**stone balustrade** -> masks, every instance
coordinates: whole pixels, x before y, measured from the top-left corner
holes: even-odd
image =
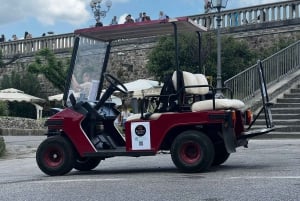
[[[238,26],[245,26],[250,24],[281,21],[295,19],[299,18],[300,0],[291,0],[289,1],[285,1],[276,3],[266,4],[256,6],[246,7],[238,9],[228,10],[221,11],[220,13],[222,20],[221,24],[221,28],[224,28]],[[219,14],[216,12],[211,12],[209,13],[191,16],[189,17],[199,24],[208,28],[212,30],[217,28],[216,20]]]
[[[69,49],[73,47],[74,39],[74,35],[73,33],[70,33],[66,34],[56,35],[40,37],[30,39],[26,39],[11,41],[0,43],[0,49],[4,58],[9,58],[14,56],[15,55],[21,55],[26,56],[26,55],[30,56],[40,50],[46,48],[50,49],[54,51],[61,51]]]

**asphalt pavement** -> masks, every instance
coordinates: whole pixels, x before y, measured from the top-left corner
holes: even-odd
[[[4,154],[1,158],[1,159],[20,158],[27,157],[31,155],[35,155],[36,150],[39,145],[46,137],[47,136],[4,136],[3,135],[6,148],[6,150]]]

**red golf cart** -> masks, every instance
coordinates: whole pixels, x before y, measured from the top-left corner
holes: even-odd
[[[266,127],[258,130],[252,130],[252,115],[243,102],[232,98],[232,94],[227,98],[217,98],[216,94],[220,91],[230,89],[217,89],[209,85],[204,75],[187,72],[180,68],[178,58],[177,36],[179,32],[192,32],[197,33],[199,38],[206,29],[187,18],[176,18],[168,21],[152,20],[154,21],[91,28],[76,30],[76,35],[72,57],[63,99],[65,107],[49,118],[45,123],[48,128],[47,137],[39,146],[36,153],[36,160],[39,167],[44,173],[52,176],[65,174],[74,169],[81,171],[89,171],[96,167],[104,159],[119,156],[129,156],[134,157],[155,155],[162,150],[170,151],[171,158],[178,169],[183,172],[196,172],[208,170],[212,165],[219,165],[225,162],[238,146],[247,146],[249,138],[267,133],[274,130],[269,102],[261,64],[258,70],[263,100],[262,110],[258,113],[264,112],[266,121]],[[125,123],[124,134],[115,127],[114,121],[120,113],[110,98],[116,90],[127,94],[127,89],[115,76],[106,73],[111,47],[114,41],[157,36],[170,34],[174,36],[177,65],[174,71],[165,82],[159,95],[144,96],[141,103],[140,113],[130,116]],[[89,80],[81,76],[86,74],[90,76]],[[103,86],[107,86],[104,93]]]

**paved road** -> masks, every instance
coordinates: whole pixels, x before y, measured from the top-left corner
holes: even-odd
[[[69,175],[58,177],[50,177],[43,174],[35,164],[35,147],[43,138],[26,137],[26,141],[19,138],[13,138],[7,140],[10,155],[4,159],[0,159],[0,194],[1,200],[15,201],[34,200],[70,200],[74,201],[81,200],[119,200],[123,201],[160,200],[185,200],[222,201],[243,200],[286,201],[300,201],[300,140],[251,140],[248,149],[239,148],[237,152],[231,155],[229,159],[224,165],[212,168],[209,172],[192,174],[179,173],[172,163],[169,154],[160,154],[156,156],[135,158],[119,157],[103,160],[96,169],[88,173],[73,171]]]
[[[35,155],[35,152],[38,146],[46,137],[47,136],[4,136],[4,139],[6,147],[6,153],[4,157],[2,158],[6,159],[17,158],[21,158],[28,157],[32,155]]]

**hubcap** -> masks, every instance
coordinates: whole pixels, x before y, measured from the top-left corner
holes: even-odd
[[[61,149],[57,147],[53,147],[46,150],[46,151],[44,155],[44,160],[47,166],[52,167],[56,167],[58,166],[63,162],[64,158],[63,153]]]
[[[195,163],[195,162],[199,161],[199,160],[201,156],[201,150],[200,145],[194,142],[187,142],[185,143],[184,143],[180,150],[180,155],[183,161],[189,164]]]

